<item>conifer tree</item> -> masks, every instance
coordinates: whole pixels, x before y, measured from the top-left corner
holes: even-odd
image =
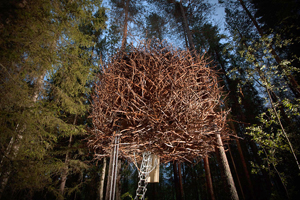
[[[94,9],[100,7],[101,2],[88,0],[76,1],[14,1],[1,4],[0,40],[1,62],[1,100],[0,115],[1,121],[1,178],[1,195],[9,196],[9,191],[30,191],[32,195],[34,190],[42,191],[46,188],[58,195],[55,191],[57,177],[59,177],[61,167],[64,168],[63,162],[59,160],[56,144],[62,138],[85,133],[83,122],[77,123],[88,110],[87,101],[89,90],[88,84],[92,79],[93,68],[97,67],[92,58],[93,48],[96,36],[86,34],[79,28],[89,24],[93,24],[93,34],[104,27],[104,12],[97,19],[93,14]],[[76,160],[75,165],[81,165]]]

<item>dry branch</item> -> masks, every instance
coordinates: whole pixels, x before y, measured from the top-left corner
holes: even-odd
[[[133,160],[134,153],[150,151],[160,156],[162,162],[167,162],[175,160],[192,161],[206,155],[214,150],[215,142],[215,133],[221,133],[223,138],[228,137],[225,125],[227,112],[220,110],[222,92],[218,85],[216,72],[208,66],[207,60],[203,56],[192,54],[188,51],[176,50],[166,44],[152,41],[136,47],[132,46],[129,52],[120,52],[115,55],[98,76],[98,80],[95,86],[95,91],[92,97],[93,109],[91,116],[94,127],[90,132],[89,144],[98,155],[107,156],[111,150],[111,142],[117,133],[121,135],[120,156]]]

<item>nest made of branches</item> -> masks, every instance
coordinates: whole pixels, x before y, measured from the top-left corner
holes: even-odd
[[[98,156],[108,156],[112,148],[114,138],[118,133],[120,137],[120,144],[119,155],[133,160],[134,156],[139,160],[139,152],[148,151],[160,156],[162,162],[167,162],[175,160],[184,161],[192,161],[201,157],[214,150],[216,133],[221,133],[223,138],[227,138],[226,123],[227,111],[222,111],[220,106],[222,102],[222,91],[218,84],[218,80],[215,70],[210,68],[207,59],[197,54],[182,50],[177,50],[166,44],[155,41],[143,43],[138,47],[131,47],[129,52],[118,52],[105,67],[98,76],[98,80],[94,87],[94,93],[92,97],[92,111],[91,116],[94,127],[90,132],[89,144],[95,151]]]

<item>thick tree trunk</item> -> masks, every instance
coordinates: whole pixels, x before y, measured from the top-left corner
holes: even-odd
[[[217,147],[220,153],[220,157],[222,162],[222,166],[223,166],[227,182],[227,183],[229,187],[230,196],[232,200],[237,200],[239,199],[238,195],[234,182],[231,172],[228,162],[225,152],[222,140],[220,134],[216,134],[216,138],[218,147]]]
[[[207,189],[210,196],[210,198],[211,200],[215,200],[214,192],[213,190],[213,186],[212,182],[210,169],[209,164],[209,160],[207,155],[203,158],[205,171],[206,181]]]
[[[260,35],[262,37],[264,33],[260,26],[258,24],[256,20],[252,15],[245,5],[243,1],[244,0],[239,0],[243,8],[253,23]],[[300,96],[300,88],[298,84],[293,75],[289,74],[287,76],[289,80],[292,87],[291,88],[291,89],[296,97],[299,98]],[[268,47],[270,48],[271,52],[275,59],[277,63],[283,69],[287,69],[284,66],[280,65],[282,60],[280,58],[275,51],[272,46]]]
[[[99,189],[99,200],[103,200],[104,192],[104,183],[106,171],[107,160],[106,156],[104,159],[103,157],[103,163],[102,172],[100,180]]]
[[[128,20],[129,6],[130,0],[126,0],[126,3],[124,7],[125,16],[124,21],[123,35],[122,40],[122,44],[121,49],[124,50],[125,50],[127,37],[128,32],[127,29],[128,24]]]
[[[224,170],[222,166],[221,158],[220,157],[220,153],[217,148],[218,147],[215,147],[215,151],[217,160],[219,167],[222,181],[223,185],[224,192],[225,190],[227,194],[228,190],[226,183],[227,183],[226,180]]]

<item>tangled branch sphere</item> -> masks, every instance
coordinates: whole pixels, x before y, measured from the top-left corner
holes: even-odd
[[[199,158],[214,150],[216,133],[222,133],[223,138],[228,136],[225,127],[227,112],[220,109],[222,92],[218,84],[216,72],[208,67],[208,63],[204,56],[192,54],[188,51],[176,50],[164,43],[152,41],[142,44],[138,47],[131,47],[129,52],[120,52],[114,56],[99,75],[92,98],[93,109],[90,117],[93,121],[94,129],[90,131],[89,145],[93,148],[98,156],[108,156],[111,151],[113,138],[118,134],[120,135],[120,156],[133,160],[135,154],[145,151],[149,151],[160,156],[162,162],[167,162],[175,160],[186,161],[191,161]]]

